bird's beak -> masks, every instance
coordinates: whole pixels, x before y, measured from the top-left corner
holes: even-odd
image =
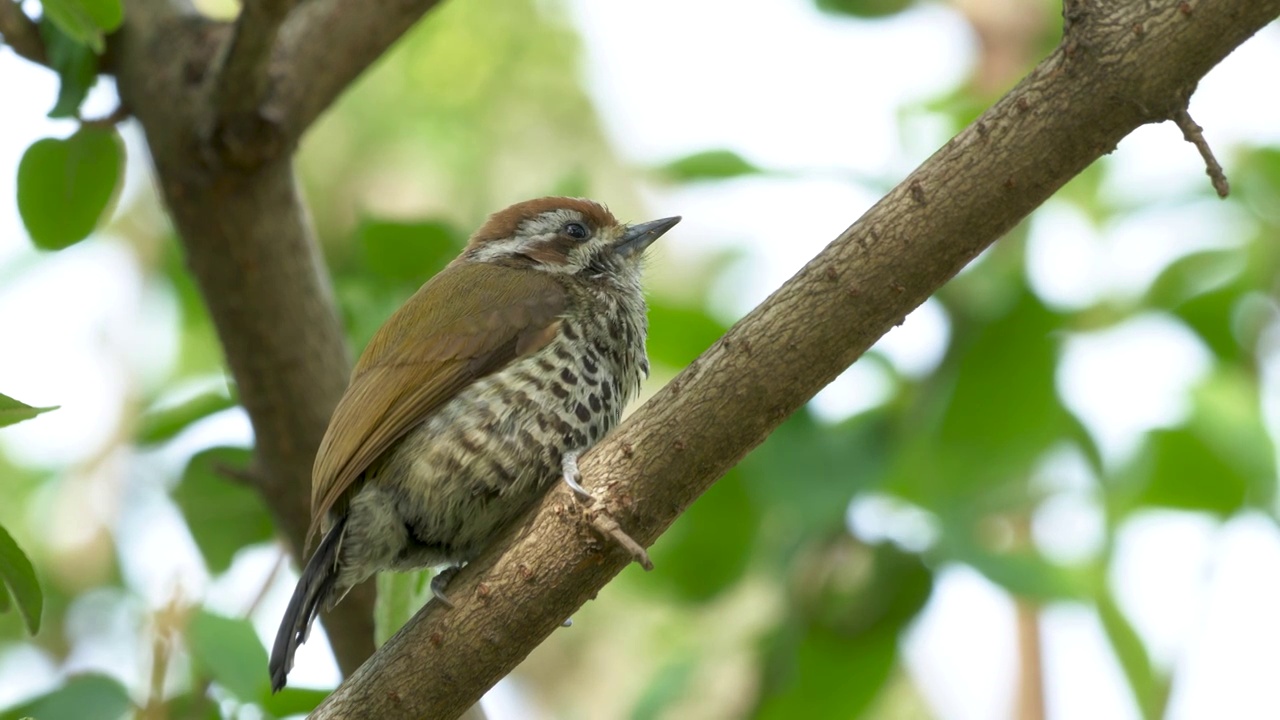
[[[679,216],[674,216],[633,225],[629,226],[615,246],[615,250],[619,255],[630,256],[641,252],[683,219]]]

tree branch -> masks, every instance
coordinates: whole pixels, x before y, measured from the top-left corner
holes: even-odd
[[[272,121],[261,113],[270,88],[270,74],[271,54],[279,29],[298,0],[250,0],[243,4],[217,63],[211,93],[212,126],[215,137],[233,157],[252,159],[269,132],[264,126]],[[275,148],[268,148],[274,155]]]
[[[366,68],[373,64],[395,41],[440,0],[393,0],[372,4],[364,0],[309,0],[294,12],[281,30],[281,66],[273,100],[275,108],[271,113],[280,120],[286,137],[296,140]]]
[[[41,65],[48,65],[48,60],[44,44],[35,22],[25,14],[16,0],[0,0],[0,37],[21,57]]]
[[[182,13],[167,2],[126,0],[125,25],[112,40],[121,97],[144,128],[159,188],[183,242],[189,267],[199,283],[256,435],[254,467],[262,470],[254,485],[266,501],[295,558],[299,558],[309,517],[311,466],[332,409],[348,381],[349,359],[323,260],[298,190],[288,153],[255,149],[253,164],[210,163],[207,128],[213,127],[207,73],[227,46],[230,26]],[[333,70],[348,82],[406,27],[402,15],[387,11],[392,30],[374,31],[375,20],[384,16],[352,1],[313,0],[288,17],[304,16],[287,43],[283,28],[275,52],[300,63],[327,46],[335,55],[331,63],[302,68],[285,63],[291,82],[309,73],[308,87],[319,86],[327,98],[323,105],[309,105],[308,123],[342,90],[341,82],[320,76]],[[373,652],[373,585],[356,588],[340,606],[322,618],[343,672],[349,674]],[[355,56],[374,53],[362,63],[338,63],[338,56],[350,58],[353,36],[317,9],[322,6],[330,12],[346,11],[345,22],[370,34]],[[306,128],[294,118],[296,133]],[[301,97],[282,91],[282,98]],[[313,34],[297,34],[305,26]],[[333,38],[321,35],[335,28]]]
[[[1280,0],[1151,3],[1144,0],[1116,0],[1073,7],[1071,32],[1062,45],[1013,90],[922,165],[765,302],[734,327],[583,460],[582,471],[632,538],[649,544],[710,485],[895,324],[1059,188],[1138,126],[1168,118],[1197,81],[1229,52],[1280,13]],[[312,719],[457,717],[625,566],[630,558],[621,548],[594,542],[565,487],[550,492],[520,527],[462,571],[450,584],[455,610],[431,602],[318,708]]]

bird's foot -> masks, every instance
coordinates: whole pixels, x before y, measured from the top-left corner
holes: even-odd
[[[448,608],[453,608],[454,604],[445,593],[445,589],[452,579],[457,575],[462,566],[449,566],[437,572],[432,578],[430,582],[430,588],[433,596]]]
[[[626,533],[608,511],[601,500],[581,485],[582,477],[578,467],[578,451],[569,451],[563,456],[562,465],[564,481],[571,489],[588,507],[587,516],[592,527],[601,535],[614,541],[629,553],[634,561],[641,565],[647,571],[653,569],[653,564],[643,546]]]

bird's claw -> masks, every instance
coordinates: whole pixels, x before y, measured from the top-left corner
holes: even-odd
[[[601,535],[614,541],[629,553],[633,560],[639,564],[647,571],[653,569],[653,564],[644,547],[623,530],[619,524],[605,508],[601,500],[581,486],[581,474],[578,467],[578,451],[571,451],[564,454],[562,461],[563,479],[573,492],[586,502],[591,509],[588,513],[590,524]]]
[[[457,575],[460,570],[460,566],[451,566],[443,569],[436,573],[432,578],[430,582],[430,589],[434,597],[447,607],[451,609],[455,607],[453,602],[445,593],[445,589],[452,579]]]

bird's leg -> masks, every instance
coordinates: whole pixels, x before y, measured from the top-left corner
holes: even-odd
[[[451,580],[457,575],[462,566],[454,565],[445,568],[437,572],[432,578],[430,582],[430,588],[434,597],[449,608],[453,608],[454,604],[445,593],[445,589]]]
[[[609,513],[600,499],[585,489],[581,484],[582,477],[578,467],[579,451],[569,451],[564,454],[562,461],[563,479],[571,489],[588,507],[588,516],[591,526],[601,535],[614,541],[629,553],[634,561],[638,563],[647,571],[653,569],[653,565],[645,549],[620,527],[618,523]]]

